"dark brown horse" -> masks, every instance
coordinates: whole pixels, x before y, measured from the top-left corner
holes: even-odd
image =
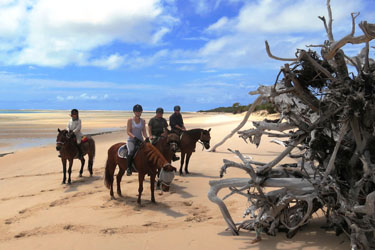
[[[180,141],[180,136],[175,133],[168,130],[166,130],[159,138],[157,142],[152,144],[163,154],[163,155],[169,163],[171,163],[173,156],[177,151],[179,149]]]
[[[174,155],[177,151],[179,148],[180,143],[180,139],[179,135],[171,131],[167,130],[166,130],[153,145],[159,150],[169,163],[171,163]],[[169,187],[171,183],[167,181],[161,181],[159,177],[160,177],[160,171],[159,170],[157,174],[158,178],[157,185],[158,190],[160,186],[162,183],[163,189],[163,191],[169,191]]]
[[[76,138],[74,134],[69,132],[66,130],[62,130],[58,129],[58,133],[56,141],[56,150],[60,152],[61,159],[63,167],[63,179],[62,183],[65,184],[66,182],[66,164],[69,160],[68,177],[68,184],[71,184],[71,172],[74,159],[78,159],[78,153],[79,155],[78,149],[76,145]],[[82,154],[84,155],[88,154],[89,161],[88,164],[88,168],[91,177],[93,174],[93,163],[95,155],[95,141],[90,137],[86,137],[88,138],[86,142],[81,142]],[[82,177],[83,169],[85,162],[84,156],[81,160],[81,165],[80,172],[79,176]]]
[[[139,183],[138,194],[138,199],[137,201],[140,205],[141,201],[141,197],[143,189],[143,182],[146,174],[150,175],[151,191],[151,201],[155,204],[154,188],[155,190],[155,179],[158,169],[162,169],[167,172],[176,171],[155,146],[148,142],[143,142],[134,157],[134,164],[138,172],[138,179]],[[122,177],[127,169],[127,159],[118,157],[118,151],[121,146],[126,143],[118,143],[111,146],[108,151],[108,156],[105,169],[105,186],[110,189],[110,193],[111,199],[115,199],[114,197],[113,188],[114,174],[117,164],[119,167],[119,171],[117,175],[117,194],[122,197],[121,189],[120,185]]]
[[[195,153],[196,142],[199,141],[203,144],[204,148],[209,149],[210,147],[210,131],[211,129],[206,130],[202,129],[191,129],[193,130],[189,130],[182,132],[180,145],[181,151],[181,160],[179,173],[182,175],[182,170],[184,163],[185,157],[185,153],[186,155],[185,174],[189,174],[188,167],[189,161],[191,156],[194,151]]]

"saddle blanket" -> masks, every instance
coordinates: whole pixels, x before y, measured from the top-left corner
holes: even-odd
[[[118,150],[118,157],[126,159],[127,158],[127,154],[128,150],[126,144],[122,145]]]
[[[87,136],[83,136],[81,140],[81,143],[87,142],[89,138]]]

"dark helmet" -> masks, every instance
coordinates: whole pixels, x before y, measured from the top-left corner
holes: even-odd
[[[71,112],[71,114],[77,114],[78,116],[79,113],[77,109],[72,109]]]
[[[142,106],[138,104],[136,104],[133,108],[133,112],[142,112],[143,110]]]
[[[159,107],[156,109],[156,113],[162,113],[163,115],[164,111],[163,108]]]
[[[182,108],[178,105],[177,105],[175,106],[174,107],[174,111],[180,111],[181,109]]]

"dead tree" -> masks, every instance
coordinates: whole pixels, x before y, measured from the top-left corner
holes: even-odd
[[[257,236],[255,240],[260,240],[263,232],[274,236],[278,230],[286,230],[288,238],[294,236],[300,227],[308,223],[314,213],[321,208],[327,219],[327,226],[338,234],[344,233],[350,238],[352,249],[375,249],[375,61],[369,57],[370,43],[375,37],[375,25],[362,20],[359,25],[364,35],[355,36],[355,19],[359,16],[353,12],[351,32],[339,40],[334,39],[332,31],[332,14],[329,0],[327,0],[328,24],[324,17],[319,17],[323,22],[329,39],[321,45],[312,45],[307,47],[321,47],[320,54],[312,50],[297,50],[296,58],[281,58],[273,55],[266,41],[266,51],[271,58],[288,62],[281,69],[282,79],[271,86],[260,86],[253,94],[257,94],[273,103],[281,114],[280,120],[272,121],[253,122],[255,128],[238,132],[239,136],[259,146],[263,135],[280,138],[273,141],[285,146],[284,151],[270,162],[264,163],[251,160],[237,151],[231,151],[241,159],[241,163],[225,160],[220,172],[221,178],[230,167],[242,169],[248,174],[248,178],[241,178],[210,181],[211,188],[208,195],[209,199],[218,205],[231,231],[236,235],[240,229],[254,230]],[[235,223],[232,218],[223,200],[234,194],[243,195],[249,202],[250,206],[245,209],[243,222]],[[356,57],[347,56],[342,49],[345,44],[364,44],[364,47]],[[223,198],[216,196],[222,188],[229,188],[230,193]],[[279,164],[286,156],[294,159],[299,163]],[[349,73],[348,64],[354,66],[356,73]],[[266,187],[277,187],[268,193]]]

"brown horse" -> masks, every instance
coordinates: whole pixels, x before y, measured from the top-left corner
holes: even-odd
[[[146,174],[150,175],[151,191],[151,201],[155,204],[154,188],[155,190],[155,179],[158,169],[162,169],[167,172],[176,171],[171,165],[159,151],[158,149],[148,142],[143,142],[140,146],[137,153],[134,157],[134,164],[138,172],[138,179],[139,183],[138,194],[138,199],[137,201],[140,205],[141,201],[141,197],[143,189],[143,182]],[[108,156],[105,169],[105,186],[110,189],[110,193],[111,199],[115,199],[113,189],[114,174],[117,164],[119,167],[119,171],[117,175],[117,192],[119,196],[122,196],[121,189],[120,185],[122,177],[127,169],[127,159],[118,157],[118,151],[121,146],[126,143],[118,143],[111,146],[108,151]]]
[[[78,158],[78,149],[76,145],[76,138],[74,134],[69,132],[66,130],[62,130],[58,129],[58,133],[56,141],[56,150],[60,152],[61,159],[63,167],[63,179],[62,184],[66,184],[66,164],[69,160],[68,177],[68,184],[71,184],[71,171],[73,163],[73,160]],[[95,141],[90,137],[86,137],[89,139],[85,142],[81,142],[82,154],[84,155],[88,154],[89,161],[88,164],[88,168],[91,177],[93,174],[93,163],[95,155]],[[80,172],[79,176],[82,177],[83,169],[86,160],[82,157],[81,161],[81,165]]]
[[[189,174],[188,167],[189,161],[191,156],[194,151],[195,153],[196,141],[200,141],[206,149],[210,149],[210,131],[211,129],[206,130],[202,129],[198,128],[200,129],[195,129],[189,130],[182,132],[180,145],[181,151],[181,160],[179,173],[182,175],[182,170],[184,163],[185,157],[185,153],[186,155],[185,174]]]
[[[166,130],[153,145],[159,150],[169,163],[171,163],[174,155],[176,153],[179,148],[180,143],[180,139],[179,135],[171,131],[167,130]],[[161,181],[159,177],[160,177],[160,171],[158,171],[157,176],[158,176],[157,187],[159,190],[161,183],[163,187],[163,191],[169,191],[169,187],[171,183],[168,181]]]
[[[173,156],[177,151],[179,149],[180,141],[180,136],[175,133],[171,131],[167,130],[159,137],[159,138],[157,142],[152,144],[163,154],[163,155],[169,163],[171,163]]]

